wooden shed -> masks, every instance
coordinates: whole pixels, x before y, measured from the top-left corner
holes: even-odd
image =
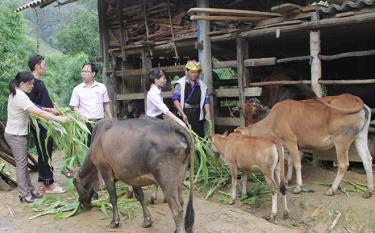
[[[197,59],[202,63],[204,80],[209,88],[209,94],[213,101],[214,122],[217,127],[226,126],[232,127],[244,124],[242,119],[231,116],[223,106],[224,101],[238,100],[241,104],[248,97],[260,95],[263,87],[275,85],[289,85],[300,83],[310,84],[317,95],[328,94],[334,95],[347,92],[359,95],[373,110],[375,106],[375,97],[371,91],[375,91],[375,0],[340,1],[342,4],[307,5],[305,1],[289,1],[199,0],[195,1],[179,0],[155,0],[151,1],[121,0],[98,0],[98,7],[102,56],[100,59],[104,65],[103,79],[111,93],[115,115],[122,118],[135,109],[129,109],[130,104],[143,103],[146,93],[144,88],[148,69],[159,66],[171,77],[184,75],[183,65],[190,59]],[[280,67],[296,70],[300,74],[298,80],[264,81],[264,77]],[[235,78],[228,80],[216,80],[212,71],[220,68],[232,68]],[[26,7],[42,7],[50,3],[65,4],[73,1],[36,0],[18,9],[22,10]],[[165,98],[171,97],[170,89],[164,92]],[[371,126],[370,133],[375,131]]]

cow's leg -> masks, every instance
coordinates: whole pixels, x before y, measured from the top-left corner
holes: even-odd
[[[230,203],[231,205],[235,203],[236,198],[236,194],[237,178],[237,164],[231,162],[230,165],[231,174],[232,184],[232,199]]]
[[[249,174],[245,171],[243,171],[242,174],[241,178],[242,186],[242,196],[245,196],[247,193],[246,187],[247,181],[247,174]]]
[[[373,181],[372,162],[372,157],[369,151],[368,146],[368,128],[364,127],[360,133],[355,141],[356,148],[359,155],[363,163],[366,172],[368,189],[363,195],[363,197],[367,198],[372,196],[373,191],[374,187]]]
[[[128,199],[133,198],[134,194],[133,188],[130,184],[128,187],[127,198],[130,198]]]
[[[151,227],[153,222],[152,223],[151,216],[151,215],[147,207],[144,202],[144,194],[141,187],[133,187],[135,196],[136,198],[140,203],[142,207],[143,211],[144,221],[142,225],[142,227],[146,228]]]
[[[170,183],[166,185],[163,189],[164,194],[168,204],[174,217],[175,225],[176,225],[176,229],[175,233],[184,233],[185,231],[184,227],[183,214],[183,206],[180,204],[178,187],[177,183],[172,181],[169,181]]]
[[[296,171],[296,185],[293,191],[293,193],[297,194],[301,192],[302,185],[301,164],[300,154],[296,143],[290,142],[292,143],[287,143],[287,147],[289,152],[289,156],[290,156],[293,163],[294,167]],[[289,174],[289,170],[288,168],[288,172]],[[289,164],[289,161],[288,162]]]
[[[327,190],[326,194],[330,196],[334,195],[338,188],[345,173],[346,172],[349,165],[348,154],[349,148],[352,143],[352,140],[345,139],[341,138],[334,138],[334,141],[337,155],[338,165],[338,171],[335,179],[331,187]]]
[[[115,179],[113,174],[112,171],[107,168],[100,168],[101,174],[107,188],[109,194],[110,200],[111,205],[112,203],[113,211],[113,218],[111,223],[111,227],[113,228],[117,228],[119,225],[120,219],[118,211],[117,200],[116,190],[115,183]]]
[[[150,198],[150,203],[153,204],[154,204],[157,198],[158,186],[156,183],[155,185],[153,185],[154,190],[153,191]]]
[[[270,188],[272,196],[272,205],[271,220],[275,220],[277,213],[277,189],[276,191],[277,186],[275,181],[273,177],[267,176],[265,176],[265,179],[267,184]],[[270,175],[273,176],[272,172]]]
[[[293,161],[291,156],[290,153],[285,153],[287,159],[288,167],[287,177],[285,178],[287,178],[286,181],[287,179],[286,185],[288,185],[292,179],[293,169]]]

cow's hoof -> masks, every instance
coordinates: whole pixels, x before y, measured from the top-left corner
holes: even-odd
[[[145,218],[143,223],[142,226],[143,228],[147,228],[151,227],[153,223],[151,219],[151,217],[147,217],[149,218]]]
[[[295,194],[297,194],[301,193],[302,190],[300,186],[295,186],[295,187],[292,192]]]
[[[332,188],[329,188],[326,193],[326,195],[331,196],[333,196],[335,193]]]
[[[111,224],[111,228],[118,228],[119,226],[119,222],[112,221]]]
[[[286,210],[283,214],[283,219],[288,219],[289,217],[289,212],[287,211]]]
[[[127,198],[130,199],[134,197],[134,193],[132,191],[128,191],[127,194]]]
[[[153,196],[151,196],[149,200],[151,205],[154,205],[156,200],[157,199]]]
[[[369,190],[367,190],[367,191],[363,193],[362,197],[365,198],[370,198],[371,197],[373,192]]]

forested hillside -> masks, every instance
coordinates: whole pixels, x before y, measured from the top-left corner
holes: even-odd
[[[9,79],[14,77],[18,71],[28,70],[27,63],[28,57],[34,53],[39,53],[45,57],[47,62],[47,75],[44,80],[55,103],[59,105],[67,105],[74,86],[81,82],[80,70],[83,63],[89,61],[95,61],[95,57],[99,55],[99,39],[96,4],[96,0],[83,0],[57,8],[53,4],[42,9],[28,9],[16,14],[15,9],[30,0],[1,0],[0,17],[0,121],[6,121],[6,112],[8,93],[8,85]]]

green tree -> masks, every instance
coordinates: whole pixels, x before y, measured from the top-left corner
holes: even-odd
[[[71,17],[73,20],[65,26],[61,27],[61,28],[56,34],[57,43],[62,49],[64,53],[74,56],[75,55],[82,52],[86,53],[89,57],[90,61],[94,61],[99,54],[99,37],[98,16],[96,10],[88,10],[84,12],[76,12],[72,13]]]
[[[8,94],[8,85],[9,79],[14,77],[16,73],[22,70],[28,70],[27,65],[27,61],[28,57],[32,51],[35,44],[31,39],[26,36],[25,23],[23,16],[15,11],[18,6],[21,5],[21,1],[17,0],[0,0],[1,7],[0,10],[0,121],[4,121],[6,117],[6,113]]]

